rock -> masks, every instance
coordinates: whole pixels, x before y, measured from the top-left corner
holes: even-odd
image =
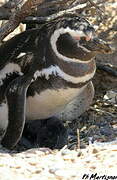
[[[106,91],[108,92],[104,95],[104,101],[105,99],[108,103],[109,102],[113,104],[117,104],[117,91],[111,90],[110,91]]]

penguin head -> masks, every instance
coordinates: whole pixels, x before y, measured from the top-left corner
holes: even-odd
[[[108,44],[103,41],[99,40],[96,36],[96,33],[94,27],[84,18],[80,17],[75,14],[70,14],[62,17],[56,21],[54,23],[53,28],[54,26],[53,31],[51,34],[50,39],[51,45],[53,50],[56,55],[63,59],[62,55],[63,56],[65,61],[65,58],[69,58],[74,61],[74,60],[78,61],[78,60],[82,61],[86,61],[91,59],[93,57],[98,53],[102,52],[106,53],[110,52],[110,48]]]

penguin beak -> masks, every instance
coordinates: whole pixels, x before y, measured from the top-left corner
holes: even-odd
[[[101,39],[97,38],[95,38],[92,40],[94,43],[95,48],[96,47],[98,52],[108,54],[112,53],[113,51],[110,44],[109,44]]]
[[[89,43],[89,46],[91,46],[93,52],[93,48],[95,52],[95,50],[99,53],[107,53],[105,54],[110,53],[112,53],[112,49],[110,45],[106,42],[102,40],[97,37],[96,38],[96,33],[94,29],[93,28],[84,32],[86,36],[85,39],[87,42],[88,40],[87,46]]]
[[[88,49],[88,50],[97,52],[98,53],[102,53],[109,54],[113,52],[113,50],[110,45],[106,42],[96,37],[92,38],[91,39],[87,41],[86,38],[82,37],[79,42],[81,46],[83,46]]]
[[[94,30],[95,29],[90,29],[92,30],[88,30],[81,33],[76,33],[76,34],[74,33],[72,37],[73,37],[74,41],[75,39],[77,44],[78,42],[78,47],[79,45],[81,46],[85,46],[83,47],[90,51],[93,51],[97,53],[103,53],[107,54],[107,53],[109,54],[113,52],[113,51],[110,45],[106,42],[102,40],[97,37],[96,38],[96,34]]]

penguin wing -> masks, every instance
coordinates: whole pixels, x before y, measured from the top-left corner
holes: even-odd
[[[8,87],[6,92],[6,96],[8,109],[8,111],[9,116],[8,123],[9,121],[5,136],[3,137],[2,142],[1,144],[5,147],[11,149],[17,144],[20,139],[21,138],[24,127],[25,121],[26,97],[26,95],[28,87],[32,81],[32,76],[31,74],[27,76],[21,76],[12,81],[10,85]]]
[[[15,36],[4,43],[0,46],[0,66],[2,69],[2,65],[3,66],[9,62],[14,61],[20,54],[21,53],[25,53],[25,54],[29,52],[34,52],[37,48],[35,44],[36,39],[38,36],[38,40],[39,40],[41,36],[40,29],[30,29],[32,30],[28,30],[21,33]]]

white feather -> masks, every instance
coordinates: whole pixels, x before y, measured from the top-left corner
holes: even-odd
[[[20,75],[24,74],[21,72],[21,69],[19,65],[14,63],[10,63],[6,65],[0,72],[0,85],[4,84],[3,83],[3,79],[5,79],[7,75],[12,74],[14,72],[19,72]]]
[[[57,75],[63,79],[69,82],[76,83],[76,84],[79,83],[83,83],[89,80],[94,76],[95,72],[95,69],[93,72],[86,75],[81,76],[79,77],[75,77],[68,74],[67,74],[61,70],[58,66],[55,66],[51,65],[51,66],[40,71],[36,71],[34,75],[34,78],[37,79],[39,77],[46,76],[44,77],[48,80],[50,75],[54,75],[57,76]]]
[[[28,120],[43,119],[45,119],[51,117],[57,113],[63,110],[68,103],[79,94],[80,94],[85,87],[85,86],[82,88],[72,88],[64,89],[54,90],[50,90],[48,89],[44,91],[39,94],[36,93],[35,96],[27,98],[26,111],[26,115]]]
[[[25,55],[27,54],[25,53],[21,53],[16,57],[19,58],[20,58],[24,56]]]

